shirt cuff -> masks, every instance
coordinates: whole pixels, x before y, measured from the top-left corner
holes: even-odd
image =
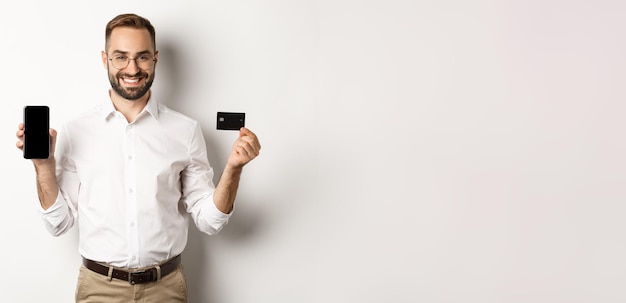
[[[209,205],[206,210],[209,216],[209,217],[218,219],[228,220],[233,213],[234,211],[234,206],[230,213],[226,214],[227,213],[224,213],[218,209],[215,203],[212,199],[212,203],[208,203]]]
[[[48,223],[52,226],[56,227],[60,225],[68,215],[68,209],[66,206],[65,200],[59,190],[56,201],[52,206],[47,209],[43,209],[43,207],[39,207],[42,218]]]
[[[210,199],[210,203],[206,203],[202,212],[201,213],[203,230],[210,235],[218,233],[228,222],[230,217],[233,213],[234,209],[228,214],[224,213],[217,208],[213,199]]]

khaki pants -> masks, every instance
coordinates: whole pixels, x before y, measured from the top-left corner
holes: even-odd
[[[176,270],[163,277],[159,281],[142,284],[131,285],[129,282],[111,278],[94,272],[81,265],[76,292],[76,303],[126,303],[130,302],[145,303],[167,302],[170,303],[187,303],[187,289],[182,266],[181,264]]]

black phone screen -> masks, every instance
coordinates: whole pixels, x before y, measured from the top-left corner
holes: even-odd
[[[23,150],[25,159],[45,159],[49,157],[50,142],[49,131],[49,106],[24,106],[24,146]]]

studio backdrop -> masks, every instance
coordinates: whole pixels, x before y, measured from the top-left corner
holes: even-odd
[[[216,130],[217,111],[246,112],[246,125],[258,135],[263,147],[260,156],[245,167],[233,217],[218,236],[200,234],[193,225],[183,260],[192,303],[328,303],[367,302],[490,303],[625,302],[626,266],[626,190],[625,90],[626,76],[626,2],[605,0],[593,1],[536,0],[526,1],[318,0],[214,1],[16,1],[0,9],[1,115],[4,197],[0,213],[0,302],[72,303],[80,264],[76,227],[60,238],[49,235],[40,219],[33,166],[15,146],[15,133],[25,105],[49,105],[54,129],[106,99],[109,83],[100,59],[106,23],[117,14],[131,12],[147,17],[156,26],[159,58],[153,92],[164,104],[200,121],[217,183],[237,132]]]

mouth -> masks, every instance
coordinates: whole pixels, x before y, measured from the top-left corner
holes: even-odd
[[[145,72],[140,72],[132,74],[120,72],[114,75],[109,73],[109,78],[112,89],[118,94],[122,97],[129,100],[136,100],[144,96],[149,90],[154,77]]]
[[[140,81],[144,79],[143,77],[119,77],[121,83],[122,82],[124,85],[129,86],[138,86],[144,81]]]

